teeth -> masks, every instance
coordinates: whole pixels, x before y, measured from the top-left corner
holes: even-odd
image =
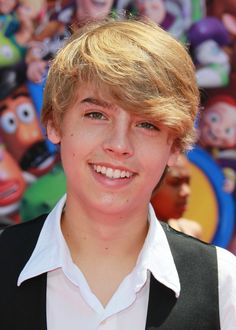
[[[127,177],[128,178],[132,176],[132,174],[131,172],[122,170],[122,171],[118,169],[107,168],[104,166],[97,165],[93,165],[94,170],[98,173],[100,173],[104,175],[109,178],[115,178],[113,179],[123,178]]]

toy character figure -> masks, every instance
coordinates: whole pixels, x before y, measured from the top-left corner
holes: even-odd
[[[0,0],[0,52],[0,67],[4,67],[15,64],[19,62],[24,58],[26,52],[27,44],[32,36],[33,30],[33,25],[31,19],[27,14],[27,11],[24,10],[24,6],[15,0],[6,1],[4,0]]]
[[[32,101],[29,97],[28,93],[24,87],[20,87],[13,92],[10,96],[0,102],[0,129],[1,135],[8,149],[24,171],[28,171],[34,175],[39,176],[51,169],[54,164],[55,156],[49,153],[39,123]]]
[[[228,95],[218,95],[209,99],[202,114],[199,124],[199,142],[204,148],[210,152],[223,169],[226,177],[226,180],[224,190],[231,192],[235,189],[236,167],[236,152],[235,148],[236,144],[236,100]]]
[[[211,0],[208,4],[208,11],[209,15],[213,15],[222,21],[225,27],[229,34],[230,38],[230,43],[228,47],[227,46],[227,51],[230,57],[231,65],[231,70],[232,72],[236,72],[236,4],[235,0],[227,0],[223,1]]]
[[[227,85],[229,81],[230,65],[230,60],[225,48],[229,42],[229,34],[221,21],[215,17],[205,17],[192,25],[188,31],[187,36],[189,43],[190,41],[194,61],[196,66],[196,77],[199,86],[208,88],[219,87]]]
[[[41,214],[50,212],[56,204],[66,191],[66,180],[64,172],[61,164],[59,163],[49,172],[39,178],[29,185],[25,191],[21,200],[19,210],[22,223],[23,222],[28,221]]]
[[[23,175],[22,171],[18,164],[5,147],[0,141],[0,224],[1,228],[4,224],[9,224],[19,222],[20,218],[18,212],[21,199],[26,188],[26,182]]]
[[[70,33],[68,28],[72,21],[75,9],[75,4],[73,0],[57,0],[53,1],[47,2],[46,11],[39,25],[37,26],[29,44],[28,50],[26,55],[27,71],[27,78],[31,81],[35,83],[41,83],[43,75],[47,70],[48,61],[52,58],[57,51],[61,48],[67,38],[69,37]]]

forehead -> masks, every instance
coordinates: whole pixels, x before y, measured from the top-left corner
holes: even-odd
[[[111,91],[108,86],[102,85],[103,84],[95,85],[96,84],[89,82],[85,82],[87,83],[82,83],[78,88],[76,97],[76,101],[78,102],[82,102],[87,99],[91,101],[90,103],[94,103],[94,105],[97,105],[105,107],[109,105],[111,105],[115,103],[114,99],[112,98]]]
[[[186,157],[180,156],[179,157],[177,160],[175,165],[170,167],[168,172],[169,176],[174,177],[180,177],[184,176],[185,177],[189,177],[190,175],[190,170],[189,163]]]

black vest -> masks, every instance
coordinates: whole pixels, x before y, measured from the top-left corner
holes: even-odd
[[[151,275],[150,290],[146,326],[146,330],[154,330],[158,329],[169,330],[220,330],[218,295],[218,278],[216,250],[214,246],[207,244],[171,229],[168,225],[163,224],[170,246],[180,279],[181,287],[180,297],[176,299],[174,292],[160,283]],[[18,276],[32,253],[46,216],[41,216],[35,220],[22,224],[10,227],[4,231],[0,237],[0,330],[46,330],[46,291],[47,273],[43,274],[22,283],[20,287],[16,286]]]

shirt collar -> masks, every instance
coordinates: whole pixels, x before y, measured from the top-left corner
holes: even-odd
[[[153,208],[151,204],[149,206],[149,213],[148,217],[149,223],[149,230],[142,249],[137,262],[142,273],[144,277],[145,270],[149,270],[155,278],[157,280],[174,291],[177,298],[180,293],[180,283],[179,278],[172,254],[170,248],[166,235],[160,223],[157,219]]]
[[[60,224],[61,214],[62,214],[66,199],[66,195],[64,195],[49,214],[46,219],[43,226],[41,231],[36,245],[31,256],[24,267],[19,276],[17,284],[19,286],[23,282],[28,279],[49,271],[55,269],[62,267],[64,251],[68,249],[61,231]]]
[[[19,276],[17,284],[19,286],[26,280],[52,270],[62,267],[67,263],[68,255],[70,258],[70,253],[61,231],[60,222],[61,216],[66,199],[66,195],[64,195],[49,214],[44,224],[35,247],[31,256]],[[136,264],[136,274],[138,273],[140,287],[142,286],[146,280],[147,276],[147,271],[150,271],[157,280],[174,291],[178,298],[180,291],[180,283],[177,271],[165,233],[161,225],[157,219],[154,210],[150,204],[148,218],[150,223],[148,233]]]

